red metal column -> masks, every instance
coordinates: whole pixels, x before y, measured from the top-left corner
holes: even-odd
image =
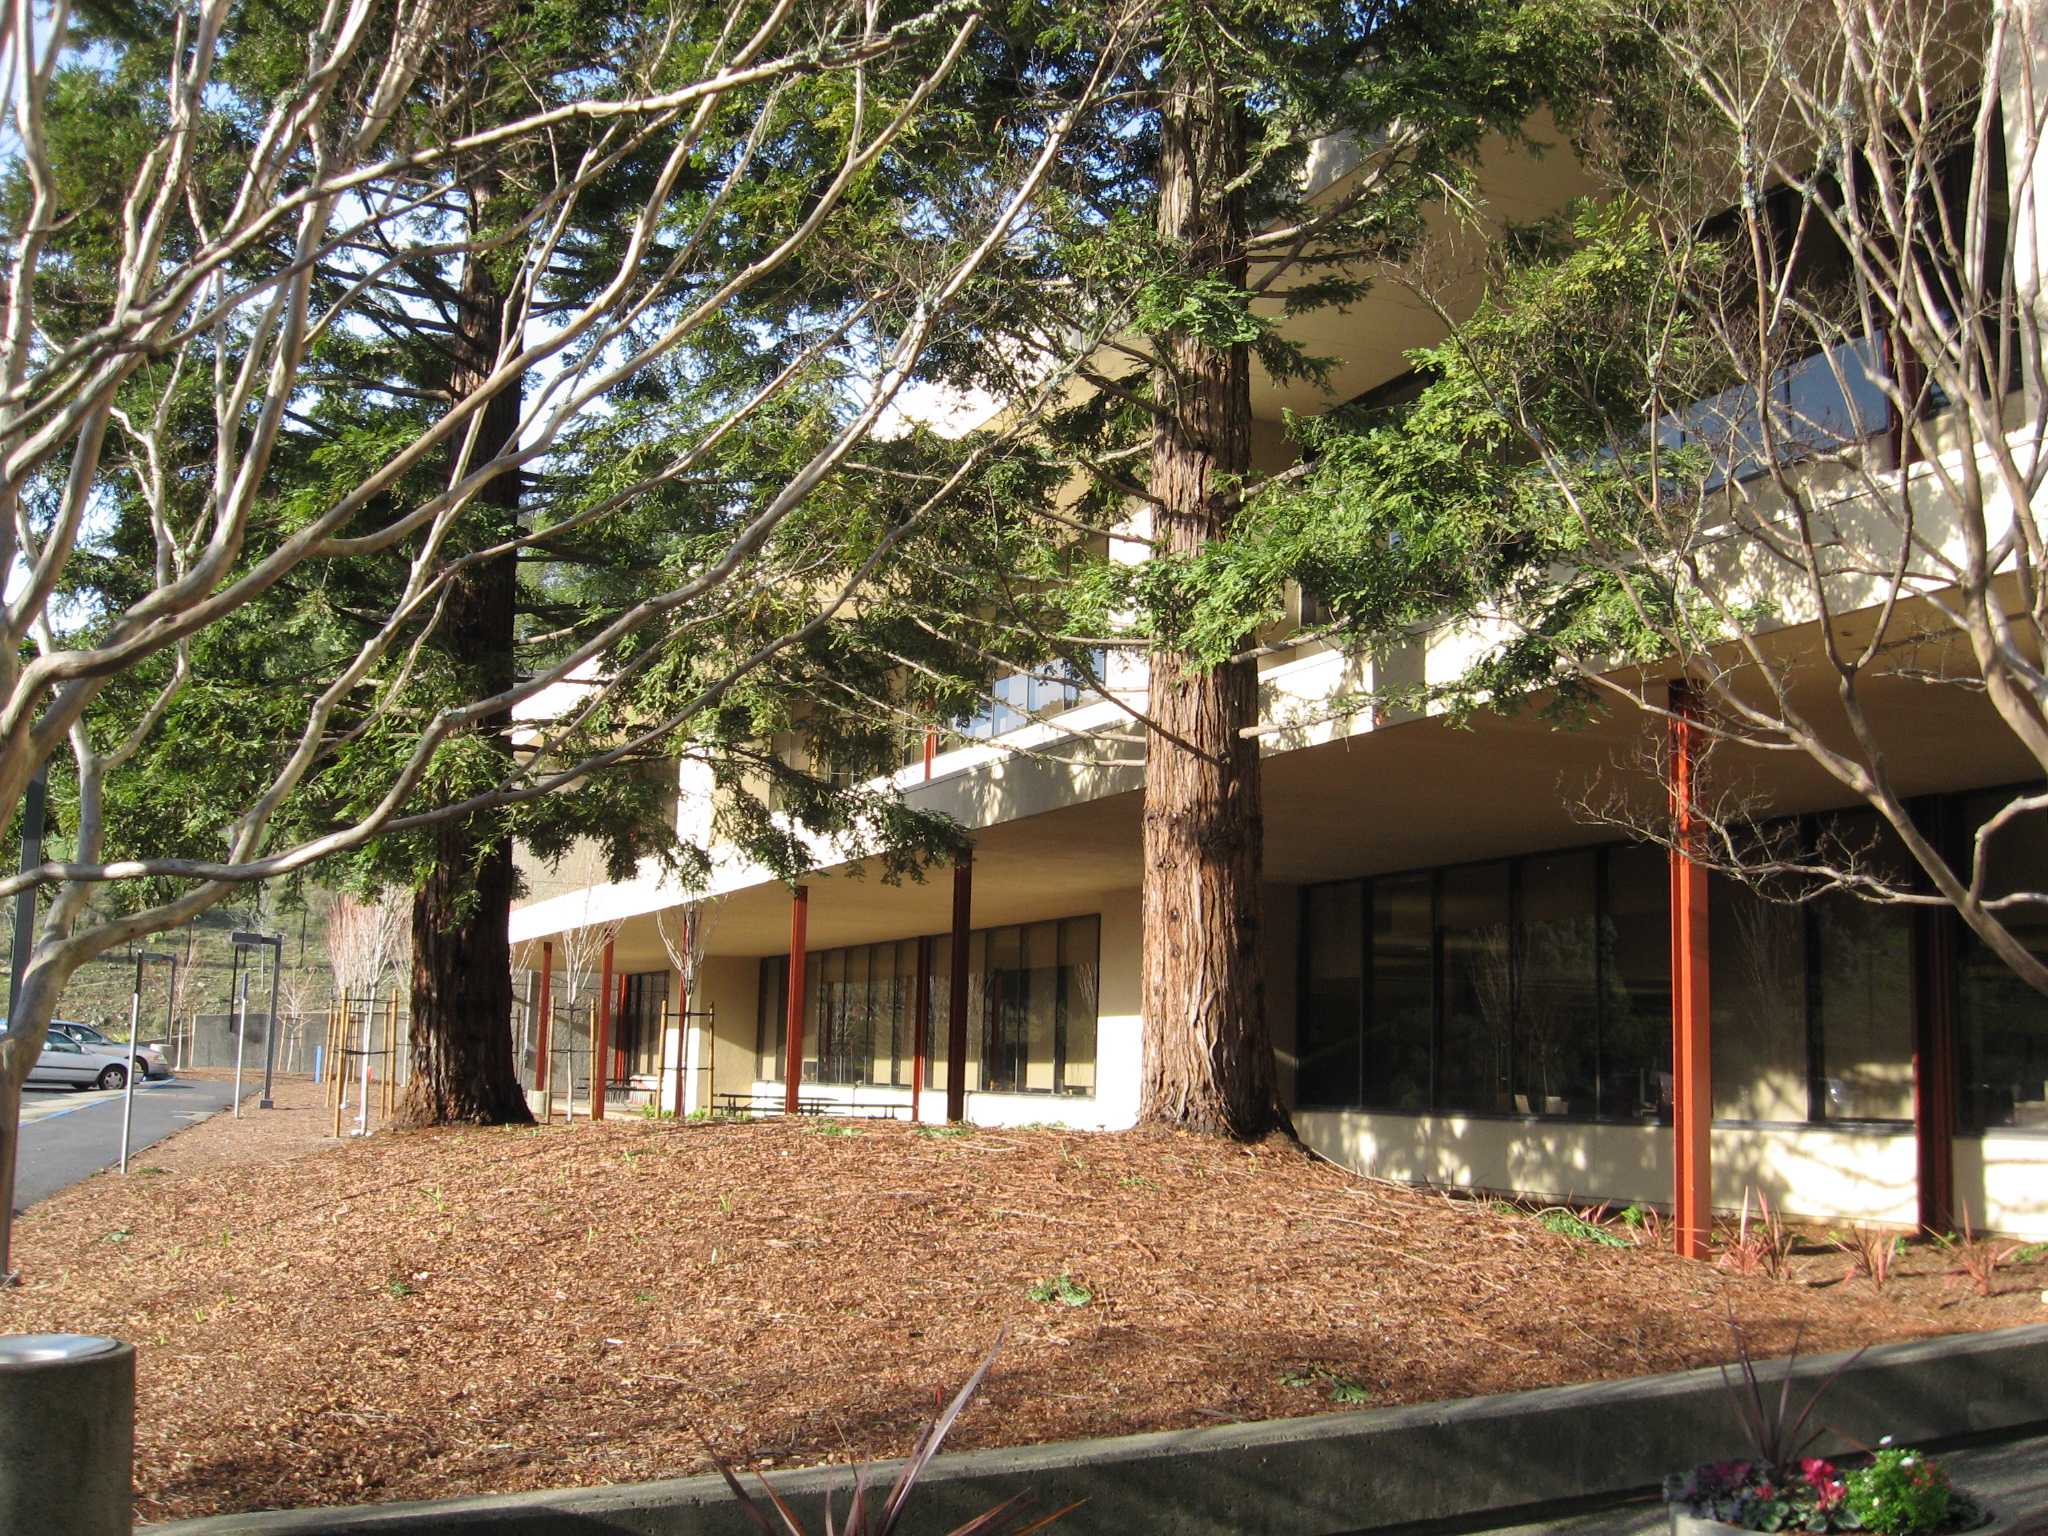
[[[608,1091],[608,1057],[611,1049],[613,992],[614,942],[607,939],[602,952],[598,1010],[592,1045],[592,1054],[590,1119],[601,1120],[605,1115],[605,1103]]]
[[[913,1053],[911,1095],[911,1122],[915,1124],[921,1121],[921,1099],[925,1084],[929,1039],[932,943],[928,935],[917,940],[916,963],[913,997]]]
[[[536,1040],[535,1088],[543,1097],[543,1117],[551,1114],[550,1064],[551,1060],[553,947],[551,942],[544,942],[542,948],[542,968],[539,986]]]
[[[793,898],[786,1017],[785,1080],[784,1113],[790,1115],[798,1114],[803,1058],[804,1019],[807,984],[806,974],[808,887],[800,885],[793,887]]]
[[[678,1023],[674,1113],[680,1121],[696,1106],[685,1103],[695,1085],[688,1081],[690,1036],[692,1011],[691,971],[679,965],[676,972],[678,991],[677,1019]],[[685,909],[682,921],[682,946],[685,958],[696,954],[698,916],[693,906]]]
[[[1670,684],[1671,734],[1670,798],[1673,821],[1673,844],[1670,856],[1671,985],[1674,1138],[1673,1242],[1679,1255],[1702,1260],[1709,1256],[1712,1219],[1710,1137],[1712,1105],[1708,901],[1707,870],[1697,860],[1700,832],[1697,815],[1698,699],[1689,682],[1681,679]]]
[[[947,1090],[947,1119],[953,1123],[965,1120],[969,978],[969,956],[972,909],[972,854],[963,856],[956,865],[954,875],[953,926],[951,942],[948,1035]]]
[[[925,734],[923,745],[923,778],[930,781],[933,775],[937,741],[937,731],[929,728]]]
[[[615,1027],[612,1032],[613,1054],[611,1080],[624,1084],[630,1081],[630,1058],[620,1030]],[[613,1016],[615,1022],[626,1019],[631,977],[622,975],[617,978]]]

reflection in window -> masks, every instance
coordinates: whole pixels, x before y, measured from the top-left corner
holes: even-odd
[[[1614,847],[1312,887],[1305,890],[1297,1100],[1305,1105],[1349,1105],[1396,1110],[1642,1118],[1668,1109],[1668,939],[1662,854]]]
[[[1434,947],[1433,880],[1428,874],[1380,878],[1371,883],[1372,938],[1370,1010],[1365,1028],[1364,1087],[1358,1102],[1381,1108],[1418,1110],[1430,1108],[1434,1094]]]
[[[670,980],[668,971],[632,974],[624,977],[614,1029],[615,1060],[609,1072],[614,1081],[623,1082],[635,1077],[654,1077],[661,1072]]]
[[[1808,1083],[1806,910],[1801,906],[1769,899],[1739,881],[1717,878],[1710,881],[1710,952],[1714,1114],[1720,1118],[1760,1121],[1802,1121],[1809,1117]]]
[[[970,935],[967,1079],[983,1091],[1091,1096],[1094,1091],[1099,960],[1099,918],[1092,916],[985,930]],[[939,936],[807,954],[802,1081],[839,1086],[911,1086],[914,1071],[918,998],[922,988],[927,1012],[926,1085],[937,1090],[945,1083],[950,1001],[950,937]],[[757,1073],[761,1080],[780,1081],[784,1075],[789,960],[778,955],[762,961],[757,1033]],[[920,945],[929,953],[920,980]]]
[[[1625,1118],[1668,1117],[1671,1112],[1671,1060],[1669,855],[1660,848],[1631,845],[1607,849],[1603,917],[1607,950],[1603,1000],[1600,1097],[1602,1116]]]
[[[1309,888],[1303,901],[1306,942],[1296,1043],[1299,1101],[1305,1104],[1360,1102],[1361,1010],[1364,1003],[1363,887],[1355,882]]]
[[[1439,932],[1443,958],[1443,1037],[1438,1108],[1453,1112],[1502,1113],[1510,1110],[1509,1019],[1513,996],[1510,956],[1509,865],[1502,863],[1446,870],[1441,884]]]
[[[2048,999],[2025,982],[1980,939],[1957,921],[1951,926],[1960,939],[1958,1030],[1961,1119],[1965,1125],[2048,1130]],[[2048,814],[2026,813],[1993,835],[1987,891],[1994,897],[2022,891],[2048,891]],[[2036,956],[2048,957],[2048,909],[2032,905],[2004,909],[2004,922]],[[2012,798],[2010,792],[1972,796],[1964,804],[1963,826],[1973,828],[1983,824]]]
[[[1594,1114],[1597,1100],[1599,983],[1598,928],[1595,912],[1596,853],[1583,851],[1521,861],[1519,903],[1521,956],[1515,1036],[1514,1109],[1524,1113],[1584,1116]]]

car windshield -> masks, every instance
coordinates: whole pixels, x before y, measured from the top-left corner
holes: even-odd
[[[75,1025],[64,1026],[73,1039],[91,1043],[112,1043],[108,1036],[89,1026]]]

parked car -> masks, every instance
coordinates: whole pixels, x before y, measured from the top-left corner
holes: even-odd
[[[127,1085],[129,1071],[124,1052],[110,1056],[84,1046],[64,1032],[53,1027],[47,1031],[45,1046],[27,1079],[29,1083],[63,1084],[78,1089],[120,1089]]]
[[[49,1027],[64,1033],[87,1050],[121,1057],[124,1053],[122,1042],[115,1040],[93,1026],[55,1019]],[[158,1046],[139,1042],[135,1048],[135,1056],[141,1064],[146,1079],[167,1079],[173,1074],[167,1060]]]

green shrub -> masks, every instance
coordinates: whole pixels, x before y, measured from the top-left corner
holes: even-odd
[[[1870,1466],[1847,1474],[1847,1496],[1851,1514],[1862,1527],[1881,1536],[1934,1536],[1951,1525],[1958,1514],[1957,1499],[1945,1469],[1917,1450],[1904,1447],[1879,1450]]]

